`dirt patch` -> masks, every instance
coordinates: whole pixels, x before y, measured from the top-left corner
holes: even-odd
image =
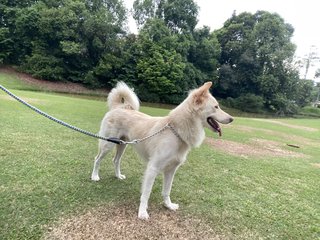
[[[312,165],[317,168],[320,168],[320,163],[313,163]]]
[[[11,67],[0,67],[0,72],[6,73],[8,74],[12,74],[16,76],[21,80],[30,85],[36,86],[37,87],[41,90],[57,92],[63,93],[82,94],[103,95],[107,95],[108,91],[99,89],[100,90],[94,90],[88,89],[81,85],[81,84],[66,82],[52,82],[44,80],[40,80],[33,77],[29,74],[19,72],[13,68]]]
[[[205,142],[216,149],[227,153],[232,155],[244,157],[244,158],[253,157],[273,156],[278,157],[291,157],[295,158],[308,157],[308,156],[302,153],[292,151],[285,149],[285,145],[279,142],[261,139],[251,139],[248,144],[231,141],[227,140],[208,138],[206,138]]]
[[[103,239],[140,239],[138,240],[147,239],[212,239],[217,240],[226,238],[215,234],[211,227],[202,220],[196,219],[192,217],[182,217],[177,213],[171,212],[165,209],[158,209],[160,210],[151,209],[150,212],[151,219],[147,221],[142,221],[137,218],[136,207],[127,205],[127,206],[116,207],[104,206],[88,211],[83,214],[66,219],[61,219],[56,226],[49,228],[49,232],[45,235],[44,239],[48,240],[57,239],[71,240],[84,239],[92,239],[96,240]]]

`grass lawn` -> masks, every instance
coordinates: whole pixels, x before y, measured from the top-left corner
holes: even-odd
[[[172,192],[172,200],[180,204],[179,215],[192,215],[207,222],[217,234],[225,239],[320,239],[320,119],[255,119],[238,117],[230,126],[223,127],[223,136],[219,140],[217,134],[207,132],[208,140],[199,148],[192,150],[186,163],[177,172]],[[123,157],[122,171],[127,177],[126,181],[119,181],[114,177],[112,164],[109,155],[102,163],[100,175],[102,179],[98,184],[90,181],[93,159],[97,152],[97,140],[85,136],[58,125],[35,113],[0,91],[0,229],[0,239],[41,239],[52,224],[60,218],[84,212],[100,205],[111,205],[131,204],[137,212],[140,193],[140,186],[144,165],[130,146]],[[106,111],[106,102],[31,91],[15,79],[9,82],[0,75],[0,83],[13,89],[14,93],[44,111],[64,121],[90,131],[97,132],[102,118]],[[165,211],[161,206],[161,176],[156,181],[150,200],[150,206]],[[146,107],[141,107],[143,112],[153,115],[165,115],[169,110]],[[301,148],[292,148],[286,144],[297,145]]]
[[[26,90],[39,91],[37,90],[41,89],[33,85],[27,84],[24,82],[23,82],[13,74],[5,73],[1,72],[0,75],[0,84],[9,89]]]

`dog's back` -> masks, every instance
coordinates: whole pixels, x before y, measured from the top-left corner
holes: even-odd
[[[129,88],[124,82],[119,82],[113,90],[109,93],[107,102],[108,104],[109,110],[112,110],[118,108],[130,109],[138,111],[140,106],[140,104],[139,100],[137,96],[134,92],[133,89]]]

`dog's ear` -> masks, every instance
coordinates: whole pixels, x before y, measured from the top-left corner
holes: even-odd
[[[194,95],[194,103],[199,106],[200,105],[203,103],[206,98],[210,88],[212,86],[212,82],[208,82],[204,83],[201,87],[197,89]]]
[[[209,81],[209,82],[204,83],[202,87],[199,88],[205,90],[203,91],[208,91],[212,85],[212,82]]]

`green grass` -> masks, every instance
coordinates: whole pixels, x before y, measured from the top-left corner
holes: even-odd
[[[254,138],[276,141],[283,145],[284,149],[303,153],[305,157],[294,158],[289,155],[285,157],[276,157],[272,156],[254,157],[233,156],[221,150],[217,150],[206,144],[191,151],[185,164],[177,172],[172,192],[172,199],[180,204],[181,214],[192,214],[207,221],[218,234],[235,239],[320,239],[320,168],[315,167],[313,163],[320,163],[320,124],[318,119],[287,119],[275,120],[288,125],[283,125],[269,121],[258,121],[254,119],[237,117],[231,127],[225,127],[222,139],[242,143],[248,143]],[[114,176],[110,156],[103,161],[101,169],[101,182],[95,183],[90,181],[93,159],[97,152],[97,140],[85,136],[58,125],[37,114],[0,92],[0,202],[0,239],[40,239],[49,225],[62,216],[66,216],[103,204],[112,204],[130,203],[138,209],[141,179],[144,166],[135,152],[129,147],[124,156],[122,168],[127,177],[126,181],[118,181]],[[31,91],[12,90],[18,95],[45,112],[79,127],[96,133],[106,109],[106,102]],[[149,205],[161,207],[161,177],[156,181]],[[152,115],[165,115],[169,110],[143,106],[142,111]],[[298,143],[301,148],[295,150],[285,145],[290,142]],[[23,89],[19,82],[12,81],[9,87]],[[292,128],[287,124],[317,129],[313,131],[300,128]],[[207,132],[207,136],[217,138],[216,134]],[[7,85],[1,78],[0,84]],[[245,127],[251,131],[240,130]]]
[[[38,91],[41,89],[36,86],[29,84],[25,84],[27,83],[23,82],[18,78],[14,75],[6,73],[0,73],[0,84],[9,89],[24,90]]]

